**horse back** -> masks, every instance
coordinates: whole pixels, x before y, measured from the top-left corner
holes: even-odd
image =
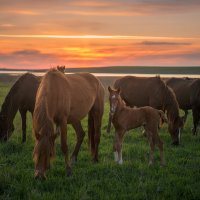
[[[193,82],[191,89],[190,98],[192,106],[193,105],[196,105],[194,106],[200,108],[200,79],[195,79]]]
[[[104,102],[104,88],[101,82],[93,75],[89,73],[75,73],[77,74],[72,74],[67,77],[69,81],[70,85],[71,97],[73,100],[71,103],[71,112],[70,110],[71,115],[79,120],[86,116],[88,112],[92,109],[92,107],[96,106],[95,110],[99,110],[99,112],[103,112]],[[81,106],[81,111],[80,108],[80,104]]]
[[[126,103],[128,105],[132,107],[135,106],[141,107],[142,106],[147,106],[149,105],[155,107],[161,107],[162,105],[161,106],[163,99],[163,93],[162,93],[165,86],[165,83],[159,78],[161,77],[149,77],[151,78],[141,77],[127,76],[117,80],[114,84],[114,88],[118,89],[119,87],[121,91],[121,94],[120,92],[122,98]]]

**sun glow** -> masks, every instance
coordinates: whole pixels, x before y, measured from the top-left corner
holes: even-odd
[[[150,36],[144,36],[126,35],[11,35],[1,34],[0,37],[5,38],[40,38],[45,39],[45,38],[49,39],[53,38],[51,39],[109,39],[126,40],[163,40],[178,40],[189,39],[187,40],[194,39],[200,39],[200,38],[181,37],[168,37]]]

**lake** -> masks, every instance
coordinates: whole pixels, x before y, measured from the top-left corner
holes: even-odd
[[[94,75],[100,77],[118,77],[122,76],[131,75],[141,77],[152,77],[158,75],[160,75],[162,77],[185,77],[196,78],[200,78],[200,75],[196,74],[198,75],[192,74],[137,74],[133,73],[135,74],[119,73],[91,73]],[[23,74],[27,72],[29,72],[24,70],[20,71],[9,71],[3,70],[1,71],[0,69],[0,74],[7,74],[15,76],[18,75]],[[46,73],[44,72],[31,72],[31,73],[36,75],[37,76],[42,76]],[[70,73],[65,73],[68,74],[72,74]]]

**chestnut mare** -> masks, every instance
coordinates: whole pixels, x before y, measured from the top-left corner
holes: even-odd
[[[185,111],[184,121],[186,121],[188,110],[192,109],[193,119],[193,126],[192,133],[193,135],[197,135],[197,127],[200,121],[200,79],[186,78],[171,78],[166,81],[166,83],[167,85],[172,88],[176,96],[180,108]]]
[[[68,156],[67,133],[67,123],[71,123],[76,125],[77,138],[77,142],[71,158],[72,163],[76,159],[84,137],[84,133],[80,122],[88,113],[88,132],[89,142],[93,158],[94,161],[98,161],[98,146],[100,141],[101,129],[101,124],[104,107],[104,89],[100,81],[92,75],[88,73],[83,73],[66,76],[57,70],[53,69],[46,73],[41,82],[37,92],[34,114],[33,115],[33,132],[36,139],[35,144],[34,152],[33,152],[35,164],[35,177],[45,177],[45,173],[50,164],[50,160],[54,155],[55,138],[59,134],[54,131],[54,123],[60,129],[61,141],[61,148],[64,155],[67,175],[71,175],[71,165]]]
[[[165,83],[159,76],[155,77],[151,77],[149,78],[143,77],[125,76],[115,81],[114,86],[115,90],[116,89],[120,88],[121,92],[120,94],[122,98],[128,106],[132,107],[137,106],[135,107],[150,106],[160,110],[167,111],[168,125],[168,129],[172,139],[173,143],[177,145],[180,143],[180,129],[183,125],[182,120],[179,115],[179,108],[177,100],[175,95],[171,88],[168,87]],[[111,124],[109,119],[108,132],[110,128]]]
[[[114,90],[108,87],[109,93],[110,110],[111,118],[113,124],[115,128],[115,136],[113,148],[114,152],[115,161],[122,165],[122,161],[123,163],[122,156],[122,142],[126,131],[139,127],[143,126],[145,130],[145,134],[147,137],[150,147],[150,156],[149,165],[153,164],[154,158],[154,153],[155,145],[157,145],[160,151],[160,164],[165,166],[165,162],[163,156],[163,143],[160,138],[158,134],[159,123],[168,122],[164,115],[163,111],[155,109],[149,106],[138,108],[131,108],[126,106],[120,95],[120,89]]]

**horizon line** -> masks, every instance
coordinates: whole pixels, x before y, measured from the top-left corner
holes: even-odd
[[[185,37],[177,37],[159,36],[145,36],[127,35],[43,35],[37,34],[33,35],[19,34],[14,35],[4,34],[0,34],[0,37],[3,38],[3,37],[8,38],[36,38],[41,39],[39,38],[50,39],[114,39],[112,40],[118,39],[127,40],[148,39],[155,40],[160,39],[171,40],[175,39],[179,40],[186,39],[190,40],[191,39],[200,39],[200,36],[199,38]]]

